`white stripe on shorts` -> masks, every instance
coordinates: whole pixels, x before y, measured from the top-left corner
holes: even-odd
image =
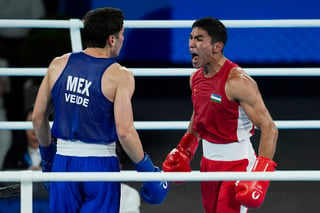
[[[252,146],[250,139],[248,137],[248,139],[237,142],[222,144],[213,143],[209,142],[204,139],[202,139],[203,151],[203,156],[208,159],[212,160],[221,161],[232,161],[244,159],[249,159],[249,164],[254,163],[256,158],[255,152]]]
[[[98,157],[107,157],[116,156],[116,142],[108,143],[86,143],[78,140],[74,141],[61,139],[57,139],[57,154],[67,156],[72,156],[87,157],[91,156]]]

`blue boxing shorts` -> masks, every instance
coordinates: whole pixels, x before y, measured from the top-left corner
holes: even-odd
[[[104,182],[100,181],[96,182],[91,181],[71,182],[62,182],[59,181],[50,183],[50,212],[53,213],[59,212],[60,213],[73,213],[77,212],[86,213],[103,213],[107,212],[110,213],[119,213],[120,199],[120,182]],[[115,156],[74,156],[62,155],[57,151],[52,168],[52,172],[119,172],[120,170],[118,158]],[[76,153],[76,150],[72,150]]]

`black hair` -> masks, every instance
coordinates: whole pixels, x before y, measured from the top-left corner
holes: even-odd
[[[108,7],[100,8],[91,10],[84,16],[82,20],[84,25],[83,34],[84,39],[86,42],[87,47],[93,47],[102,48],[106,46],[106,41],[110,35],[115,35],[116,37],[121,30],[123,26],[124,20],[124,16],[121,10],[116,8]]]
[[[222,42],[225,46],[227,39],[227,32],[226,28],[222,22],[215,18],[211,17],[206,17],[195,21],[192,26],[192,28],[200,28],[206,31],[211,38],[212,39],[211,43],[213,44],[217,42]]]

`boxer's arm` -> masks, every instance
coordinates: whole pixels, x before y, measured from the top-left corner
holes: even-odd
[[[102,81],[102,89],[105,97],[114,102],[114,112],[117,134],[122,147],[131,160],[134,162],[135,167],[138,172],[161,172],[153,164],[150,157],[144,151],[138,134],[134,126],[131,99],[134,92],[134,88],[135,86],[133,73],[122,67],[118,64],[113,64],[104,75]],[[143,199],[150,204],[159,204],[164,200],[168,192],[167,181],[153,181],[143,183],[140,192]]]
[[[271,159],[273,158],[275,152],[278,135],[278,130],[266,106],[265,105],[257,84],[252,78],[245,73],[242,69],[238,68],[233,68],[226,84],[226,93],[228,98],[233,101],[238,101],[245,112],[254,125],[260,129],[261,133],[260,137],[259,150],[258,155]]]
[[[258,87],[257,83],[240,68],[237,67],[232,69],[228,78],[225,89],[228,98],[233,101],[238,101],[252,123],[259,128],[261,132],[258,157],[252,170],[253,172],[258,171],[275,171],[276,163],[272,161],[275,152],[278,135],[278,130],[264,102]],[[268,189],[270,181],[239,181],[236,185],[236,199],[243,205],[249,208],[257,208],[261,206]]]
[[[140,162],[144,158],[144,153],[140,138],[135,128],[133,120],[133,113],[131,101],[132,96],[134,92],[134,87],[135,87],[133,74],[127,70],[118,67],[117,73],[114,73],[113,79],[115,84],[114,97],[114,111],[116,127],[119,140],[124,150],[133,162],[136,163]]]
[[[39,88],[35,102],[34,107],[32,118],[32,122],[35,133],[39,141],[39,144],[43,146],[49,146],[51,142],[51,134],[49,121],[49,117],[53,110],[53,102],[51,94],[51,90],[57,78],[59,77],[67,62],[70,54],[66,54],[60,57],[57,57],[51,62]]]
[[[48,82],[48,73],[44,78],[40,86],[36,99],[32,116],[32,122],[35,133],[38,139],[41,146],[49,146],[51,142],[51,134],[49,120],[49,116],[51,112],[53,105],[51,98],[51,93],[50,88]]]
[[[199,140],[192,128],[193,116],[194,115],[192,115],[187,132],[188,133],[185,133],[176,147],[170,151],[162,165],[163,170],[167,172],[190,172],[191,170],[190,163],[197,149],[199,144]],[[179,183],[181,182],[177,182],[175,183]]]

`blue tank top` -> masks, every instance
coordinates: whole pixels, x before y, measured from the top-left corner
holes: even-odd
[[[114,104],[107,99],[103,94],[101,88],[101,79],[103,74],[110,65],[116,62],[115,60],[107,58],[97,58],[87,55],[82,52],[72,53],[65,68],[55,83],[51,91],[54,104],[54,116],[53,125],[51,131],[53,137],[68,140],[78,140],[89,143],[97,143],[102,142],[107,143],[117,141],[118,137],[116,131],[114,115]]]

